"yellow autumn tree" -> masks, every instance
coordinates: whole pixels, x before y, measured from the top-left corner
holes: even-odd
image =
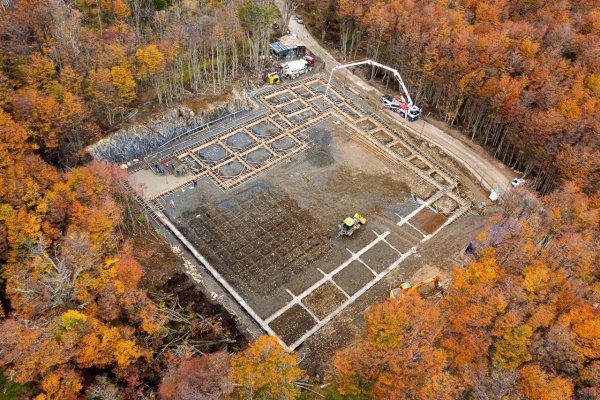
[[[113,9],[117,17],[123,19],[127,18],[131,15],[131,11],[129,7],[125,1],[121,0],[116,0],[113,5]]]
[[[527,325],[523,325],[513,329],[509,332],[502,336],[499,340],[495,342],[495,350],[493,354],[493,359],[494,365],[500,368],[511,369],[518,367],[519,365],[532,359],[529,349],[531,342],[531,338],[533,331],[531,327]]]
[[[27,64],[22,67],[25,77],[25,82],[31,87],[42,91],[47,92],[51,85],[55,74],[56,74],[56,68],[53,62],[48,58],[38,53],[34,53]]]
[[[248,349],[235,355],[232,359],[232,375],[234,382],[242,386],[236,391],[240,398],[249,398],[250,394],[255,398],[263,398],[272,399],[276,398],[291,399],[297,399],[301,391],[293,383],[306,375],[298,366],[300,359],[296,354],[285,350],[279,345],[275,337],[267,336],[262,336],[252,343]]]
[[[87,316],[76,310],[69,310],[64,313],[61,316],[59,324],[61,328],[65,331],[69,331],[73,329],[81,324],[85,323],[87,320]]]
[[[138,76],[143,79],[149,76],[163,71],[164,67],[164,55],[154,43],[143,48],[137,49],[135,54],[138,65]]]
[[[111,68],[112,85],[117,89],[117,91],[120,99],[127,105],[131,103],[136,97],[135,88],[136,90],[136,84],[131,73],[126,67],[122,66],[115,66]]]
[[[546,266],[544,265],[533,265],[526,268],[523,272],[523,288],[528,299],[532,300],[543,301],[552,292],[554,288],[561,285],[565,279],[565,274],[563,270],[555,272]]]

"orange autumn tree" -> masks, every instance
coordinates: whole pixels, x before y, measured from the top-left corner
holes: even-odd
[[[337,354],[334,363],[340,377],[338,389],[341,394],[354,398],[407,398],[452,399],[460,393],[461,386],[457,379],[449,373],[448,353],[433,345],[439,338],[441,320],[439,310],[421,299],[418,295],[411,295],[370,307],[365,313],[367,334],[365,339]]]
[[[551,374],[546,373],[538,365],[529,365],[520,370],[520,376],[519,385],[527,399],[536,400],[564,400],[571,399],[573,394],[573,383],[567,379]]]
[[[239,398],[275,398],[296,399],[300,394],[300,389],[293,383],[305,377],[305,372],[298,367],[300,359],[297,355],[282,348],[275,337],[269,336],[261,336],[245,350],[233,356],[231,361],[232,375],[233,381],[240,386],[236,391]]]
[[[32,134],[29,130],[13,120],[12,116],[0,108],[0,171],[4,172],[0,176],[0,180],[4,180],[3,178],[5,169],[11,165],[14,160],[21,160],[25,154],[35,148],[30,141]]]

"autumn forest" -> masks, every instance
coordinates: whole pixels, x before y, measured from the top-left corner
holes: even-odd
[[[534,172],[537,178],[536,188],[545,194],[562,181],[574,181],[592,192],[597,190],[598,152],[600,78],[599,9],[595,1],[355,1],[305,1],[305,5],[321,38],[338,46],[343,61],[365,56],[399,67],[409,85],[417,103],[428,105],[438,117],[452,125],[460,126],[468,136],[487,147],[503,162],[526,173]]]
[[[308,29],[343,61],[366,56],[401,69],[417,102],[533,182],[528,188],[513,189],[476,239],[471,263],[452,271],[451,284],[438,302],[412,295],[370,306],[364,313],[365,328],[355,342],[339,350],[326,368],[329,385],[318,395],[303,389],[313,378],[299,366],[301,358],[267,335],[250,342],[215,312],[204,314],[156,283],[150,257],[142,256],[143,238],[163,243],[131,194],[124,171],[116,165],[93,160],[85,147],[127,125],[133,112],[162,110],[199,93],[224,93],[244,79],[263,85],[270,42],[281,25],[278,8],[270,0],[2,0],[0,12],[0,399],[214,399],[229,398],[252,399],[468,399],[591,400],[600,398],[600,4],[591,0],[538,1],[494,0],[477,1],[397,0],[303,0],[297,5]],[[391,77],[364,70],[368,78],[385,87]]]

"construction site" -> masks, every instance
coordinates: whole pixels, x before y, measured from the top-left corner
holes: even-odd
[[[200,276],[209,275],[262,332],[277,336],[289,349],[297,349],[320,332],[329,332],[336,320],[349,321],[348,312],[361,313],[372,299],[368,295],[375,289],[377,301],[383,301],[393,284],[428,273],[418,261],[426,259],[432,248],[445,258],[461,246],[469,232],[457,224],[471,213],[473,202],[464,193],[466,175],[439,160],[439,151],[420,144],[414,136],[387,121],[384,110],[378,110],[335,80],[328,86],[325,75],[312,74],[280,85],[267,86],[249,94],[256,105],[254,109],[233,120],[192,132],[160,147],[129,169],[129,182],[150,215],[173,235],[196,259]],[[336,235],[338,224],[358,212],[367,220],[352,236]],[[452,244],[446,245],[435,238],[457,225]],[[312,343],[312,352],[318,352],[319,345]],[[468,223],[475,231],[481,224]],[[437,267],[432,267],[432,274],[440,273]]]

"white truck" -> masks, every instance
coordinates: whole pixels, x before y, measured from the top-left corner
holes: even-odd
[[[392,96],[386,95],[382,97],[382,105],[386,108],[399,114],[408,121],[416,121],[421,115],[421,109],[413,103],[411,98],[398,70],[392,68],[369,59],[360,59],[362,60],[351,61],[334,67],[331,71],[327,85],[326,96],[334,73],[338,69],[353,67],[366,64],[384,69],[392,73],[398,82],[405,95],[399,99]]]
[[[382,98],[382,106],[390,110],[399,114],[404,118],[412,122],[416,120],[420,117],[421,113],[421,109],[414,105],[407,102],[403,96],[399,99],[395,97],[388,95],[384,95]]]
[[[308,72],[312,69],[308,61],[304,59],[290,61],[289,62],[280,64],[281,70],[283,77],[287,78],[294,79],[303,74]]]

